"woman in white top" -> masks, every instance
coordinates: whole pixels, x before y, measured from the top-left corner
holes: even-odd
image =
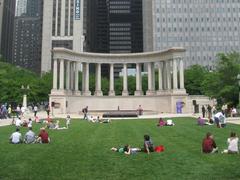
[[[231,132],[230,137],[230,139],[229,137],[227,141],[228,145],[228,149],[223,151],[223,153],[234,154],[239,152],[238,148],[238,144],[239,138],[237,137],[235,132]]]

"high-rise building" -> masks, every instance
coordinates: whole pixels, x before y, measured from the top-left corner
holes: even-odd
[[[12,58],[12,52],[13,34],[14,24],[15,6],[15,0],[6,0],[2,1],[1,0],[1,4],[3,2],[3,9],[2,14],[3,12],[2,23],[1,41],[0,45],[1,44],[0,54],[1,54],[3,58],[10,62],[11,62]]]
[[[126,53],[143,52],[143,41],[142,18],[142,0],[94,0],[88,2],[87,24],[86,45],[86,51],[92,52],[105,53]],[[122,68],[122,65],[115,64],[115,77],[118,75]],[[110,74],[107,72],[108,66],[102,65],[103,74]]]
[[[1,51],[1,39],[2,31],[2,27],[3,13],[3,6],[4,0],[0,0],[0,53]],[[1,57],[1,52],[0,55]]]
[[[19,16],[15,16],[14,26],[13,41],[13,50],[12,63],[28,69],[38,73],[42,72],[41,71],[41,53],[42,31],[42,21],[43,1],[41,0],[30,0],[32,1],[27,1],[26,7],[18,6],[17,7],[17,12],[19,7],[22,9],[26,9],[26,11]],[[21,0],[17,1],[20,2]]]
[[[43,23],[42,44],[41,67],[41,71],[44,72],[51,70],[52,62],[52,58],[51,49],[55,47],[64,47],[79,52],[83,51],[83,44],[84,40],[83,31],[83,14],[84,0],[44,0]]]
[[[22,15],[27,13],[27,4],[28,0],[17,0],[16,3],[16,10],[15,15],[16,17],[21,16],[22,16]]]
[[[172,47],[180,46],[186,48],[186,61],[185,65],[188,67],[194,64],[200,64],[210,69],[213,68],[216,62],[216,54],[220,52],[227,52],[236,50],[239,51],[240,45],[240,0],[225,1],[221,0],[209,1],[183,0],[144,0],[143,3],[144,47],[144,51],[161,50]]]

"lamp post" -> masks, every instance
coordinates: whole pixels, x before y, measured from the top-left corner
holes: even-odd
[[[237,77],[239,88],[239,106],[240,104],[240,74],[238,74]]]
[[[22,84],[21,89],[23,93],[23,104],[22,102],[23,107],[27,108],[27,95],[30,89],[28,84],[26,87],[23,85]]]

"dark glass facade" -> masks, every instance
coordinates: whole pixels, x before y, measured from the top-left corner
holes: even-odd
[[[87,22],[86,45],[86,51],[90,52],[105,53],[128,53],[143,52],[143,39],[142,16],[142,0],[93,0],[88,2],[87,17]],[[122,65],[115,65],[115,77],[118,75],[122,68]],[[108,70],[108,66],[102,65],[102,72],[105,76],[109,74]]]
[[[13,37],[14,23],[15,5],[16,1],[14,0],[5,0],[4,3],[3,12],[2,27],[1,46],[0,53],[4,59],[5,59],[9,62],[12,62],[12,57]]]

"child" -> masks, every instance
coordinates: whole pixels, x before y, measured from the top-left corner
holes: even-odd
[[[225,150],[221,153],[235,154],[239,152],[238,148],[238,144],[239,138],[237,137],[235,132],[231,132],[230,136],[231,137],[227,139],[228,147],[229,148]]]
[[[166,124],[162,118],[160,118],[159,121],[160,122],[156,125],[159,127],[165,126],[165,124]]]
[[[70,122],[71,120],[70,115],[67,115],[66,122],[66,128],[69,128]]]

